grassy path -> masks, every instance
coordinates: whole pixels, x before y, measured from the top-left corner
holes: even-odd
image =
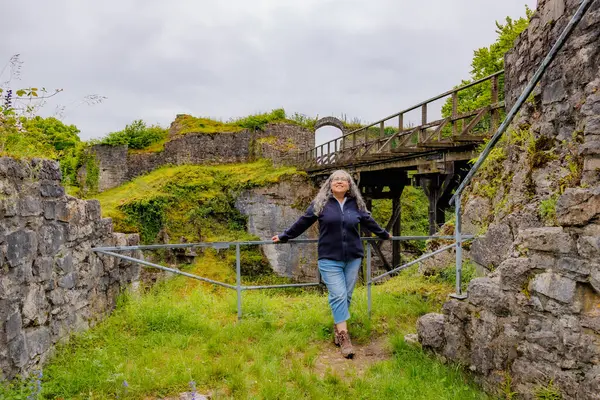
[[[154,399],[174,396],[189,390],[192,380],[200,394],[210,394],[212,398],[299,399],[361,398],[366,399],[487,399],[485,395],[468,380],[458,368],[444,365],[402,340],[405,333],[414,332],[415,321],[420,315],[439,308],[451,287],[446,284],[428,281],[411,271],[374,288],[373,317],[370,321],[366,311],[366,291],[357,287],[350,324],[353,339],[359,349],[355,360],[343,360],[331,342],[331,322],[325,293],[318,290],[287,290],[245,292],[243,299],[244,319],[237,324],[235,293],[180,277],[157,285],[143,294],[125,296],[112,316],[90,331],[76,337],[60,349],[44,370],[41,398],[86,399]],[[192,270],[198,273],[226,261],[206,256]],[[26,398],[27,389],[12,389],[3,393],[10,398]]]

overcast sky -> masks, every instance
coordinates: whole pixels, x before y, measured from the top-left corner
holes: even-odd
[[[525,15],[525,4],[535,9],[536,0],[233,0],[102,0],[0,0],[0,71],[12,55],[19,53],[22,64],[21,81],[14,81],[12,88],[32,86],[65,89],[43,109],[45,114],[52,114],[57,104],[66,105],[63,122],[78,125],[83,139],[103,136],[136,119],[168,126],[178,113],[227,119],[283,107],[288,114],[297,112],[313,116],[343,115],[370,123],[449,89],[468,76],[473,50],[491,44],[495,38],[495,21]],[[83,97],[91,94],[106,96],[104,102],[91,106],[82,104]],[[5,72],[0,81],[8,79]]]

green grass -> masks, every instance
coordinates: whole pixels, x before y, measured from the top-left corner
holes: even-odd
[[[451,287],[417,276],[414,269],[373,289],[373,318],[368,320],[365,288],[357,288],[353,303],[353,316],[349,323],[355,344],[362,345],[384,335],[391,352],[390,358],[373,364],[363,375],[344,377],[336,370],[319,371],[315,363],[321,353],[330,346],[332,322],[325,294],[318,290],[281,290],[243,293],[243,320],[236,322],[236,292],[178,277],[157,285],[143,294],[123,296],[113,315],[93,329],[73,338],[59,349],[44,370],[42,398],[87,399],[152,399],[189,390],[189,381],[195,381],[199,393],[211,393],[213,398],[312,399],[347,398],[382,399],[396,398],[417,399],[483,399],[488,398],[468,380],[458,367],[443,365],[417,348],[403,343],[403,334],[414,331],[416,318],[438,308]],[[227,267],[224,259],[213,255],[189,270],[205,275],[204,265],[209,264],[209,268]],[[18,394],[17,389],[5,389],[5,395]],[[361,363],[359,359],[348,363]]]

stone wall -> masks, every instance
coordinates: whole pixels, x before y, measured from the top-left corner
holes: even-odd
[[[236,200],[236,207],[240,212],[248,217],[248,232],[258,236],[262,240],[270,240],[273,235],[280,233],[291,226],[303,213],[315,194],[316,189],[307,179],[296,176],[269,187],[249,190],[241,194]],[[317,243],[303,244],[291,244],[263,245],[262,250],[274,271],[281,276],[292,277],[302,281],[311,281],[317,277]],[[318,224],[316,224],[299,238],[318,239]]]
[[[139,243],[137,235],[126,235],[112,232],[112,220],[101,218],[99,202],[95,200],[83,201],[64,194],[58,163],[47,160],[20,161],[0,157],[0,377],[9,379],[18,374],[27,374],[46,360],[57,342],[67,338],[71,333],[85,329],[100,319],[115,306],[116,295],[127,285],[137,280],[140,267],[105,256],[100,257],[90,250],[93,246],[108,245],[131,245]]]
[[[245,130],[240,132],[209,134],[199,133],[177,134],[177,129],[171,129],[171,139],[166,143],[163,151],[152,153],[128,153],[126,146],[112,146],[100,145],[93,147],[100,166],[100,191],[115,187],[164,165],[241,163],[248,162],[261,158],[267,158],[279,163],[291,154],[307,150],[314,147],[314,132],[294,124],[275,123],[267,125],[263,131],[253,131]]]
[[[443,307],[443,314],[428,314],[420,319],[417,328],[421,344],[448,359],[468,366],[491,392],[503,386],[530,399],[545,388],[560,392],[561,398],[600,399],[600,45],[600,2],[595,2],[551,66],[507,134],[509,143],[524,132],[530,136],[525,144],[506,146],[506,157],[499,169],[505,181],[491,200],[469,193],[464,196],[465,226],[474,231],[489,222],[487,233],[474,241],[471,252],[474,261],[493,271],[487,276],[469,282],[467,301],[450,300]],[[528,29],[522,33],[505,59],[507,105],[511,106],[578,6],[580,1],[541,0]],[[541,210],[551,211],[554,203],[556,215],[543,217]],[[475,180],[472,186],[487,182]],[[512,378],[508,388],[507,376]]]

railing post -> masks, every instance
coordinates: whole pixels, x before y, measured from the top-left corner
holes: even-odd
[[[498,100],[498,75],[494,75],[491,80],[491,106],[494,107]],[[499,116],[498,111],[496,108],[491,108],[491,131],[493,132],[497,129]]]
[[[385,129],[384,122],[380,122],[380,138],[383,138],[385,135]]]
[[[460,194],[459,192],[455,194],[455,246],[456,262],[456,293],[450,296],[459,299],[465,299],[467,296],[462,294],[461,284],[462,274],[462,250],[461,217],[461,201]]]
[[[240,245],[236,243],[236,280],[237,302],[237,314],[238,322],[242,317],[242,311],[241,304],[242,300],[241,277],[241,273],[240,250]]]
[[[457,126],[458,122],[454,119],[457,117],[458,99],[458,91],[454,91],[452,94],[452,136],[456,136],[457,134]]]
[[[371,278],[371,247],[370,242],[367,241],[366,243],[367,251],[366,266],[367,294],[368,310],[368,314],[369,320],[371,317],[371,310],[372,306],[371,293],[371,287],[372,283]]]
[[[422,107],[422,120],[421,124],[424,125],[427,123],[427,104],[423,104]],[[424,141],[425,137],[425,128],[419,130],[419,138],[418,142]]]

